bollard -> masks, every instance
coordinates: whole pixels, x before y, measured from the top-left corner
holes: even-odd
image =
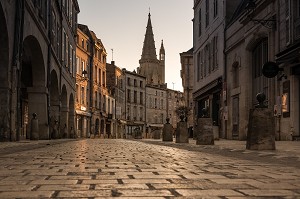
[[[163,136],[162,141],[173,141],[173,131],[174,131],[172,126],[169,122],[170,119],[168,118],[166,118],[167,123],[165,125],[164,123],[162,138]]]
[[[35,113],[32,114],[33,118],[31,120],[31,130],[30,139],[33,140],[38,140],[39,138],[39,123],[37,118],[37,114]]]

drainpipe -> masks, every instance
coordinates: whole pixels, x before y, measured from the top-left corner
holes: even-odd
[[[52,23],[51,6],[49,2],[48,3],[48,40],[49,38],[48,46],[47,63],[47,86],[48,90],[47,95],[47,107],[48,125],[48,139],[51,139],[50,124],[50,92],[49,94],[51,87],[51,76],[50,72],[51,62],[51,48],[52,42],[51,29],[53,24]]]
[[[224,62],[224,66],[223,79],[224,84],[225,82],[226,88],[226,100],[224,100],[222,95],[223,103],[223,115],[224,113],[225,108],[227,105],[227,81],[226,83],[227,79],[227,57],[225,52],[226,46],[226,17],[224,17],[223,26],[224,26],[223,31],[224,29],[223,37],[224,35],[223,43],[224,41],[223,46],[224,44],[223,49],[223,53],[224,59],[223,57]],[[227,120],[224,120],[224,135],[225,137],[223,138],[227,139],[228,138],[227,133]],[[225,10],[227,10],[226,6],[225,5]],[[224,88],[223,87],[222,85],[222,92]],[[223,91],[222,94],[223,95]]]
[[[10,106],[11,111],[10,116],[10,141],[19,141],[20,137],[21,120],[21,116],[20,109],[21,111],[20,93],[21,71],[21,65],[20,63],[22,55],[23,47],[23,41],[24,13],[24,0],[23,0],[16,1],[15,26],[14,35],[13,60],[12,67],[11,84],[12,82],[11,89],[11,97],[10,102],[11,108]],[[17,121],[14,120],[17,119]]]

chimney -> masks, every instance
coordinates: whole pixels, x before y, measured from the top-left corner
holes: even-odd
[[[115,61],[111,61],[111,65],[115,65]]]

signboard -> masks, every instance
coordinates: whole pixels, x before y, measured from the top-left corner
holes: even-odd
[[[263,66],[262,71],[263,75],[268,78],[272,78],[276,76],[280,70],[281,71],[283,70],[281,69],[280,69],[278,65],[274,62],[266,62]]]

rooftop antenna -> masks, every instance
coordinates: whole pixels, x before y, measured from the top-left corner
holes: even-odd
[[[112,62],[113,60],[113,49],[111,49],[112,53]]]
[[[176,83],[172,82],[173,86],[173,91],[174,89],[174,84]]]

